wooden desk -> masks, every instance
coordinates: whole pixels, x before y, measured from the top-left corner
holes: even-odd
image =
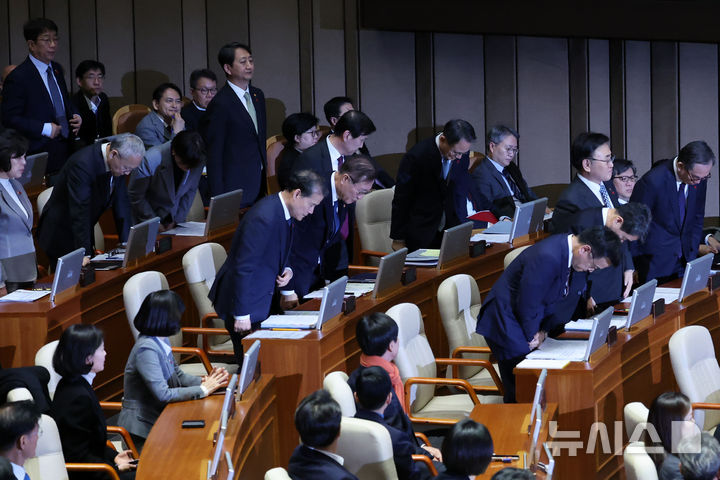
[[[136,476],[138,480],[163,478],[197,480],[206,480],[208,462],[212,457],[214,449],[213,435],[218,429],[223,400],[223,395],[213,395],[204,399],[168,404],[153,427],[143,449]],[[283,425],[278,422],[276,382],[272,376],[262,375],[255,384],[251,385],[237,404],[235,415],[228,423],[228,429],[225,440],[225,450],[230,453],[235,470],[235,479],[261,479],[267,470],[280,464],[277,447],[284,428],[294,429],[293,425]],[[205,428],[181,429],[182,420],[205,419]]]
[[[123,388],[123,370],[134,341],[127,322],[122,295],[123,285],[133,275],[142,271],[153,270],[162,272],[167,278],[170,288],[180,294],[186,306],[183,324],[187,326],[199,326],[199,319],[187,286],[182,266],[182,256],[192,247],[209,241],[229,245],[235,228],[225,230],[209,238],[199,237],[173,237],[173,249],[158,255],[152,254],[135,267],[110,271],[96,271],[96,281],[87,287],[77,286],[61,295],[53,304],[48,296],[33,303],[0,303],[0,362],[5,367],[12,367],[33,365],[36,351],[45,344],[59,338],[63,330],[72,324],[81,323],[94,324],[104,332],[106,350],[108,354],[104,371],[97,375],[95,389],[100,399],[104,400],[119,396]]]

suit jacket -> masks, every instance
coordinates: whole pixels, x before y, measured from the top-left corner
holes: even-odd
[[[58,384],[52,403],[51,414],[57,424],[62,444],[63,454],[67,462],[94,463],[104,463],[115,466],[114,459],[118,452],[106,445],[107,431],[106,420],[92,386],[81,376],[62,378]],[[98,479],[106,478],[106,473],[90,472],[84,474],[74,471],[70,478],[85,479]]]
[[[111,173],[107,171],[101,150],[102,144],[95,144],[83,148],[71,156],[57,177],[52,193],[41,215],[38,228],[38,242],[52,261],[80,247],[84,247],[87,255],[93,255],[93,229],[103,212],[112,204],[117,231],[121,242],[126,241],[131,223],[131,215],[126,184],[124,177],[115,177],[112,192],[110,186]]]
[[[477,187],[480,194],[488,201],[491,206],[490,210],[498,219],[502,216],[514,217],[515,205],[511,192],[506,185],[504,177],[486,157],[479,161],[474,167],[471,172],[471,178]],[[517,199],[524,203],[537,199],[536,195],[528,186],[519,169],[515,163],[511,162],[506,168],[512,178],[520,191],[523,198]]]
[[[604,205],[577,175],[566,189],[562,192],[556,204],[551,222],[552,232],[565,232],[569,230],[570,226],[570,218],[578,211],[595,207],[602,207]],[[604,182],[604,183],[614,207],[619,205],[617,196],[611,182]]]
[[[468,475],[451,473],[446,471],[446,472],[439,473],[433,480],[466,480],[468,477]]]
[[[390,237],[394,239],[404,239],[409,251],[425,248],[440,247],[433,243],[436,238],[443,213],[445,213],[445,229],[460,223],[455,206],[455,193],[456,185],[462,177],[468,176],[469,155],[463,155],[461,159],[452,161],[447,180],[443,180],[441,154],[435,142],[435,136],[418,143],[405,154],[400,162],[392,205],[391,233]]]
[[[182,108],[180,113],[185,123],[185,130],[192,131],[198,131],[199,129],[201,118],[205,115],[205,110],[199,110],[192,101],[186,105]]]
[[[38,408],[42,413],[49,413],[50,409],[50,399],[48,391],[48,383],[50,379],[49,373],[45,367],[38,366],[10,368],[3,369],[0,365],[0,399],[6,399],[8,393],[15,388],[27,388],[30,392],[34,402]]]
[[[63,138],[59,135],[54,139],[42,136],[43,127],[45,123],[57,122],[54,109],[50,95],[38,71],[27,56],[24,61],[8,75],[3,85],[3,98],[0,104],[2,120],[5,127],[15,129],[28,139],[29,145],[28,154],[43,152],[48,152],[47,172],[58,172],[67,158],[70,138]],[[70,119],[77,112],[70,99],[64,78],[63,68],[56,61],[51,64],[63,100],[66,117]],[[72,131],[68,134],[72,139]]]
[[[292,241],[292,227],[288,226],[278,194],[264,198],[251,208],[243,217],[234,235],[230,251],[225,262],[219,270],[208,296],[213,303],[216,311],[226,322],[233,322],[233,316],[250,315],[251,323],[256,324],[266,319],[269,314],[276,285],[275,280],[289,264],[289,257]]]
[[[552,236],[526,249],[506,268],[484,301],[479,315],[476,331],[495,345],[493,352],[501,361],[522,356],[530,352],[528,344],[539,330],[551,331],[556,325],[549,325],[549,320],[555,309],[555,304],[565,296],[570,274],[568,240],[566,234]]]
[[[148,149],[151,147],[170,141],[174,138],[176,132],[171,133],[166,127],[163,121],[157,113],[152,111],[144,117],[139,122],[134,133],[140,138]]]
[[[88,104],[85,96],[82,91],[79,91],[72,96],[72,102],[82,119],[81,127],[77,135],[85,145],[92,145],[97,138],[104,138],[112,135],[112,123],[110,113],[109,99],[105,93],[99,93],[100,102],[97,108],[97,113],[93,113]]]
[[[250,206],[266,193],[265,171],[267,167],[265,98],[262,91],[250,85],[249,90],[256,113],[258,128],[257,133],[247,110],[232,88],[227,83],[211,101],[205,114],[200,123],[200,131],[207,145],[207,176],[212,196],[242,188],[243,192],[243,207]]]
[[[156,216],[163,220],[169,215],[175,223],[184,222],[195,196],[203,168],[202,164],[186,172],[183,181],[176,192],[174,173],[173,158],[171,152],[171,143],[166,143],[153,147],[146,151],[146,155],[138,168],[134,169],[130,176],[128,187],[129,198],[135,223],[147,220]]]
[[[202,378],[184,373],[175,363],[171,355],[167,356],[158,338],[140,335],[129,354],[124,373],[124,392],[121,411],[118,420],[118,425],[122,426],[135,435],[146,438],[155,422],[167,403],[201,398],[203,394],[200,386]]]
[[[673,160],[661,160],[636,183],[630,201],[644,203],[651,209],[652,221],[645,242],[636,242],[635,262],[642,283],[650,279],[671,275],[674,271],[677,263],[681,259],[688,262],[696,258],[698,247],[702,241],[702,230],[704,217],[707,182],[687,186],[686,211],[683,224],[680,224],[677,187],[673,167]]]
[[[293,480],[358,480],[357,477],[349,472],[341,465],[329,456],[301,444],[294,450],[289,461],[288,472],[290,476]]]
[[[292,147],[286,146],[280,153],[277,158],[275,167],[276,175],[280,188],[284,189],[287,184],[290,174],[295,169],[295,164],[301,153]]]
[[[33,224],[33,215],[32,206],[28,197],[21,184],[16,179],[10,179],[10,185],[16,193],[27,214],[25,215],[14,200],[2,185],[0,185],[0,232],[4,232],[0,236],[0,281],[23,282],[34,281],[37,276],[37,266],[32,232]]]

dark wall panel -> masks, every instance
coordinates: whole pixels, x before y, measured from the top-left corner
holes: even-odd
[[[77,86],[74,79],[74,71],[77,65],[82,61],[88,59],[98,59],[97,44],[96,0],[72,0],[69,5],[70,17],[70,25],[68,39],[69,37],[69,48],[72,65],[64,64],[72,80],[68,85],[72,85],[73,91],[77,91]]]
[[[134,29],[132,4],[128,2],[106,2],[102,1],[97,3],[97,16],[99,28],[97,33],[98,41],[98,59],[106,65],[106,78],[104,84],[105,91],[110,98],[112,111],[125,104],[136,103],[135,63],[133,35]]]
[[[23,25],[29,18],[29,4],[27,0],[8,0],[8,24],[10,41],[11,63],[18,64],[24,60],[28,53],[27,45],[23,35]]]
[[[643,173],[649,169],[653,160],[652,149],[651,108],[650,76],[651,68],[650,42],[629,41],[625,43],[626,62],[625,60],[626,78],[625,90],[626,94],[627,157],[632,160],[638,169],[639,173]]]
[[[313,45],[314,53],[313,57],[314,75],[314,108],[315,114],[319,119],[321,124],[327,124],[323,112],[323,104],[332,97],[345,95],[345,58],[343,20],[343,2],[335,0],[313,0]]]
[[[210,27],[207,31],[208,65],[217,74],[220,86],[224,85],[225,75],[217,60],[218,51],[224,45],[232,41],[236,41],[248,44],[249,40],[248,0],[206,0],[207,23]]]
[[[588,94],[589,110],[589,130],[594,131],[601,132],[607,135],[610,131],[610,98],[609,47],[609,42],[605,40],[590,39],[588,42],[588,80],[589,90]]]
[[[70,80],[73,76],[72,71],[73,70],[70,59],[71,47],[71,41],[68,0],[53,0],[45,2],[43,15],[52,19],[58,25],[58,34],[60,41],[54,60],[62,65],[65,71],[65,82],[69,85]]]
[[[210,59],[207,54],[207,29],[205,5],[205,0],[182,0],[182,28],[183,66],[182,78],[177,80],[186,97],[191,98],[189,78],[193,70],[203,68],[207,68]],[[213,63],[217,64],[217,60]]]
[[[677,153],[679,144],[678,119],[678,70],[677,43],[671,42],[651,42],[651,78],[652,98],[653,158],[658,159],[671,157]]]
[[[485,63],[484,67],[485,81],[485,120],[487,125],[502,124],[517,127],[517,83],[516,48],[516,38],[512,36],[500,36],[486,35],[484,39],[484,55]]]
[[[0,0],[0,64],[4,69],[4,66],[10,64],[11,51],[10,47],[11,43],[10,33],[8,15],[9,15],[8,4],[9,0]]]
[[[587,39],[572,38],[568,40],[568,66],[570,121],[570,138],[574,137],[583,132],[589,130],[589,69],[588,64],[589,60],[588,43]]]

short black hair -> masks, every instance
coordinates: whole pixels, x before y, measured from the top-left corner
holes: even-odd
[[[106,71],[104,64],[96,60],[88,59],[80,62],[77,66],[75,70],[75,77],[80,80],[88,71],[93,70],[99,70],[104,77]]]
[[[529,470],[512,467],[507,467],[495,473],[491,478],[491,480],[534,480],[535,478],[534,474]]]
[[[318,174],[311,170],[300,170],[298,171],[293,171],[288,178],[285,190],[292,191],[299,189],[303,197],[308,197],[317,192],[322,193],[324,197],[327,194],[324,182]]]
[[[613,162],[613,176],[617,176],[620,175],[628,169],[632,169],[633,175],[637,175],[637,169],[634,165],[632,161],[627,159],[617,158]]]
[[[478,475],[484,473],[492,459],[494,449],[492,439],[489,430],[482,424],[469,419],[463,419],[456,423],[445,437],[441,447],[443,462],[448,472],[459,475]]]
[[[47,31],[58,33],[58,28],[55,22],[46,18],[35,18],[27,21],[23,26],[23,34],[26,41],[32,41],[37,42],[38,36]]]
[[[182,99],[183,95],[179,87],[173,83],[166,82],[157,86],[154,90],[152,94],[152,100],[156,101],[160,101],[163,95],[166,90],[171,89],[175,90]]]
[[[362,135],[369,135],[377,130],[372,120],[367,115],[360,111],[355,110],[351,110],[342,115],[335,126],[334,131],[335,134],[342,136],[345,131],[349,131],[352,137],[356,138]]]
[[[571,164],[577,171],[583,171],[583,160],[587,158],[592,158],[593,153],[596,149],[604,144],[609,143],[609,138],[604,134],[593,132],[583,132],[574,139],[571,146]]]
[[[363,316],[356,325],[356,338],[363,354],[371,356],[382,356],[387,350],[391,342],[398,340],[399,331],[397,323],[388,314],[378,312]]]
[[[638,202],[627,202],[629,203],[619,205],[616,209],[617,214],[623,219],[621,230],[631,236],[638,236],[640,241],[644,241],[648,231],[652,219],[652,215],[650,209],[646,204]]]
[[[340,109],[342,105],[349,104],[353,105],[352,99],[346,96],[337,96],[332,98],[323,105],[324,113],[328,124],[332,125],[331,117],[340,117]]]
[[[0,133],[0,170],[7,173],[12,167],[11,162],[11,158],[16,157],[20,157],[26,154],[29,143],[27,139],[14,129],[6,129]]]
[[[134,319],[134,327],[142,334],[148,336],[159,336],[161,337],[175,335],[180,329],[181,318],[185,308],[184,304],[180,296],[172,290],[160,290],[147,295]]]
[[[86,374],[91,371],[92,365],[85,362],[87,357],[93,355],[103,342],[104,337],[103,332],[92,324],[72,324],[62,334],[60,338],[52,360],[53,367],[60,376],[71,378]]]
[[[191,73],[190,78],[190,88],[195,89],[197,85],[198,80],[201,78],[207,78],[217,83],[217,77],[215,73],[211,70],[207,69],[196,69]]]
[[[686,169],[690,170],[694,165],[698,164],[702,165],[715,164],[715,156],[712,150],[705,141],[694,141],[685,145],[680,151],[678,157],[678,161],[683,163]]]
[[[372,181],[376,179],[377,172],[375,168],[367,155],[360,153],[345,157],[345,160],[337,172],[340,174],[348,174],[354,183]]]
[[[342,415],[339,404],[332,397],[329,392],[321,389],[310,394],[301,401],[295,412],[294,422],[303,444],[315,448],[323,448],[332,444],[340,433],[340,427]]]
[[[171,145],[172,152],[180,158],[183,165],[192,170],[206,161],[206,147],[201,135],[196,131],[183,130],[176,135],[172,140]]]
[[[621,242],[618,236],[611,230],[605,226],[594,226],[581,232],[578,237],[581,244],[590,245],[594,259],[607,258],[612,265],[618,265],[621,259]]]
[[[387,371],[378,366],[372,366],[362,370],[356,380],[355,389],[360,406],[365,409],[370,410],[376,410],[383,406],[392,390],[392,383]]]
[[[701,432],[699,436],[693,435],[683,438],[678,445],[678,451],[677,455],[680,462],[680,472],[684,480],[712,480],[716,478],[720,467],[720,445],[714,437],[706,432]]]
[[[6,452],[12,449],[21,436],[28,434],[35,429],[41,416],[41,414],[34,402],[29,400],[22,400],[24,401],[10,402],[0,406],[0,452]]]
[[[503,125],[496,125],[489,129],[486,135],[486,148],[489,150],[490,143],[500,144],[507,136],[511,135],[515,137],[518,142],[520,137],[518,132],[514,129],[510,127]]]
[[[470,123],[461,119],[453,119],[446,123],[443,128],[443,135],[450,146],[454,145],[463,140],[464,140],[470,143],[476,140],[476,135],[474,129]]]
[[[290,115],[283,121],[281,129],[283,135],[287,141],[289,146],[294,146],[296,142],[294,136],[302,134],[318,124],[318,118],[310,113],[304,112],[294,113]]]
[[[252,52],[249,46],[245,44],[238,42],[230,42],[230,43],[223,45],[220,49],[218,53],[218,61],[224,72],[224,65],[232,65],[234,62],[236,49],[240,48],[245,49],[252,56]]]

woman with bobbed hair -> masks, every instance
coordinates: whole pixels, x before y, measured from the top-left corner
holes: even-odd
[[[280,153],[276,161],[275,171],[281,189],[285,188],[289,177],[295,163],[300,154],[317,143],[320,138],[321,133],[318,129],[318,118],[311,114],[304,112],[290,114],[283,122],[282,127],[282,132],[287,141],[284,148]]]
[[[222,386],[228,379],[228,371],[223,368],[215,368],[208,376],[198,377],[184,373],[175,362],[168,338],[179,331],[184,305],[179,295],[167,289],[147,294],[134,320],[134,325],[140,334],[129,356],[124,373],[124,395],[118,423],[128,430],[137,444],[143,444],[156,420],[167,403],[202,398],[212,393]]]
[[[463,419],[456,423],[444,439],[441,448],[443,461],[446,471],[438,475],[434,480],[463,480],[472,479],[476,476],[484,473],[492,459],[494,447],[490,433],[485,426],[470,419]]]
[[[106,463],[114,467],[122,479],[133,479],[135,466],[131,463],[133,459],[130,449],[119,453],[106,445],[107,431],[106,420],[92,386],[95,376],[104,369],[106,355],[102,331],[93,325],[76,324],[68,327],[62,334],[53,357],[53,367],[62,378],[58,384],[52,404],[51,413],[57,424],[61,439],[64,457],[67,462],[90,463]],[[69,471],[70,480],[85,479],[106,479],[108,474],[101,472],[87,472]]]

